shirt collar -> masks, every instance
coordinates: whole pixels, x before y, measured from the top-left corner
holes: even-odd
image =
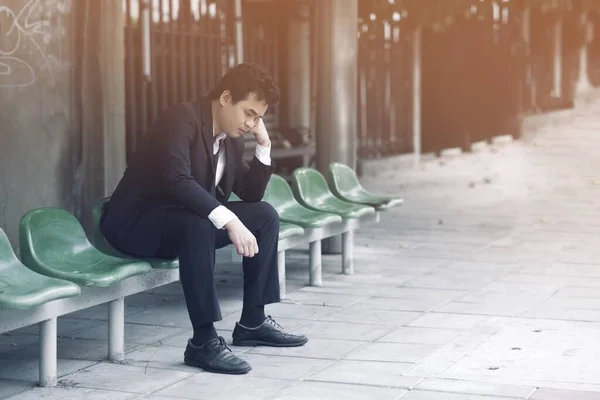
[[[214,143],[216,144],[220,144],[221,141],[225,139],[226,135],[227,134],[223,132],[219,134],[214,138]]]

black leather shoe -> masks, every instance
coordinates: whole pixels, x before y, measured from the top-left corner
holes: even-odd
[[[243,374],[251,371],[251,366],[245,361],[233,354],[222,337],[218,337],[207,342],[200,346],[195,346],[189,339],[184,355],[184,363],[189,366],[199,367],[210,372],[228,374]]]
[[[259,345],[277,347],[294,347],[304,345],[309,340],[303,335],[295,335],[284,332],[283,328],[270,317],[269,315],[262,324],[254,328],[249,328],[236,323],[233,333],[233,344],[237,346],[254,346]]]

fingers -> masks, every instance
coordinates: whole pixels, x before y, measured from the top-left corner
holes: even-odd
[[[236,243],[238,244],[234,244],[236,248],[238,255],[243,256],[244,256],[245,251],[243,245],[240,243]]]
[[[251,233],[249,235],[241,238],[235,245],[237,251],[239,255],[246,257],[254,257],[259,251],[257,242],[255,238]]]

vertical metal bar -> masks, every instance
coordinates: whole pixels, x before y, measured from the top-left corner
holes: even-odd
[[[284,299],[286,295],[286,259],[285,254],[286,254],[285,250],[278,252],[278,275],[279,281],[280,299]]]
[[[559,16],[557,21],[555,23],[553,33],[554,56],[553,61],[553,96],[557,98],[562,98],[562,85],[563,63],[562,65],[563,57],[563,17]]]
[[[198,31],[197,26],[198,22],[196,21],[195,17],[193,17],[189,27],[189,49],[188,49],[190,56],[189,72],[190,80],[190,88],[191,92],[190,96],[190,100],[196,101],[199,99],[198,88],[198,81],[197,76],[198,72],[197,67],[197,54],[196,50],[197,40],[197,35]]]
[[[244,46],[243,23],[243,17],[242,0],[235,0],[235,37],[236,59],[236,63],[244,63]]]
[[[149,79],[150,91],[151,100],[150,98],[151,110],[150,115],[148,121],[148,125],[151,124],[156,117],[158,113],[159,107],[159,99],[160,93],[157,79]],[[161,23],[160,12],[159,15],[159,22],[150,24],[151,49],[152,49],[151,53],[152,67],[153,71],[157,71],[158,68],[157,53],[156,49],[158,48],[157,44],[157,40],[158,30],[157,23]],[[153,78],[156,74],[156,72],[153,72]],[[153,9],[154,11],[155,3],[153,5]],[[156,0],[152,0],[155,2],[156,4]]]
[[[179,97],[178,83],[177,70],[178,72],[177,63],[177,43],[176,36],[177,32],[176,28],[176,24],[174,16],[174,0],[169,0],[169,22],[170,28],[169,32],[170,38],[169,54],[170,60],[170,87],[172,95],[170,99],[170,103],[173,104],[177,102]]]
[[[368,119],[367,106],[367,93],[366,76],[367,68],[364,61],[361,64],[359,61],[359,85],[358,89],[360,109],[359,110],[359,133],[358,146],[360,150],[364,152],[366,150],[367,140],[367,125]],[[368,48],[363,48],[363,52],[368,53]]]
[[[206,34],[207,30],[206,21],[206,14],[203,14],[202,11],[203,7],[201,7],[201,11],[199,17],[197,28],[198,33],[197,40],[199,59],[198,57],[199,75],[199,89],[202,89],[204,91],[208,90],[207,71],[206,67],[208,62],[208,55],[206,50],[207,48],[207,42]],[[201,97],[204,93],[200,93]]]
[[[354,272],[354,258],[353,253],[354,233],[352,230],[342,233],[342,273],[346,275],[352,275]]]
[[[144,77],[149,80],[151,77],[152,68],[151,70],[151,37],[150,28],[151,24],[150,5],[150,0],[143,0],[142,4],[141,23],[142,45],[142,73]]]
[[[138,97],[136,92],[137,88],[135,67],[136,49],[134,45],[134,27],[131,16],[131,0],[126,0],[126,58],[126,94],[128,100],[126,106],[126,129],[127,139],[126,143],[127,151],[127,159],[129,159],[135,150],[136,144],[136,137],[138,129],[137,112],[137,101]]]
[[[52,318],[48,320],[42,321],[39,325],[40,334],[39,347],[40,352],[39,363],[39,385],[43,387],[51,387],[57,384],[57,318]]]
[[[317,240],[310,243],[309,246],[309,285],[318,287],[322,286],[322,258],[321,254],[322,252],[321,240]]]
[[[187,48],[186,44],[190,35],[189,30],[190,27],[189,18],[190,9],[183,9],[182,6],[190,7],[189,1],[178,0],[180,5],[179,12],[177,18],[177,33],[179,37],[179,43],[178,50],[179,57],[178,61],[179,65],[179,97],[178,101],[181,102],[189,100],[188,89],[189,86],[187,70],[188,66]]]
[[[124,303],[124,298],[122,297],[111,301],[108,305],[109,309],[108,314],[108,359],[111,361],[120,361],[124,360],[124,328],[125,324]]]
[[[413,82],[412,86],[413,90],[413,116],[412,120],[413,134],[413,161],[414,165],[418,165],[420,163],[421,151],[421,72],[421,56],[422,42],[421,38],[422,34],[421,27],[417,27],[413,34],[413,65],[412,72]]]
[[[148,83],[145,77],[144,69],[147,69],[147,50],[143,48],[149,48],[148,40],[149,34],[150,4],[149,0],[143,0],[141,6],[140,33],[140,44],[142,49],[140,61],[141,61],[142,72],[141,79],[138,81],[141,82],[141,102],[140,106],[141,110],[141,124],[139,132],[134,133],[137,135],[142,133],[146,129],[148,122]],[[145,63],[146,67],[144,67]]]
[[[206,87],[213,87],[215,83],[215,61],[214,63],[215,58],[214,41],[215,41],[214,28],[214,21],[210,13],[207,17],[207,23],[208,31],[206,36],[207,38],[206,59],[207,67],[207,71],[208,83]]]
[[[160,0],[160,9],[161,19],[159,32],[160,38],[160,83],[159,96],[161,109],[166,109],[169,105],[169,93],[168,70],[167,57],[169,56],[168,47],[168,36],[167,25],[164,21],[163,16],[167,14],[166,5],[166,0]]]

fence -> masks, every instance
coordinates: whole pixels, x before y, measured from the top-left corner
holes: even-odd
[[[146,2],[138,0],[124,0],[126,22],[125,26],[126,76],[126,120],[128,157],[135,149],[137,140],[159,113],[172,104],[183,101],[196,100],[205,94],[199,90],[209,90],[218,80],[227,68],[235,64],[235,50],[233,10],[233,1],[217,1],[209,4],[205,1],[177,0],[155,0]],[[144,7],[148,7],[149,38],[150,50],[148,54],[144,53],[143,37],[144,27]],[[150,75],[145,77],[143,64],[149,60]]]
[[[579,0],[573,0],[570,9],[551,11],[532,6],[530,17],[526,18],[524,0],[473,0],[472,5],[456,15],[452,23],[422,28],[421,53],[421,111],[422,151],[435,152],[448,147],[460,147],[468,150],[473,142],[489,140],[493,136],[503,134],[519,135],[519,120],[523,114],[571,106],[579,67],[578,51],[584,32],[580,20],[581,12]],[[174,102],[199,99],[199,88],[206,90],[215,84],[221,75],[243,55],[244,61],[260,63],[269,69],[279,81],[284,105],[290,95],[287,83],[290,58],[287,39],[290,33],[289,20],[299,0],[123,0],[126,19],[126,76],[128,155],[134,150],[137,140],[157,114]],[[413,33],[418,21],[398,1],[380,0],[359,0],[357,85],[358,89],[358,157],[365,159],[412,152],[413,148]],[[275,106],[270,109],[266,120],[275,140],[297,142],[290,127],[287,107]],[[590,46],[589,55],[590,76],[593,83],[600,82],[600,40],[595,39]],[[145,51],[143,28],[149,25],[149,51]],[[589,16],[596,31],[600,18],[596,12]],[[318,1],[303,0],[311,4],[311,15],[318,6]],[[313,73],[319,60],[312,59]],[[561,32],[560,41],[556,41],[557,30]],[[149,77],[141,73],[149,68]]]
[[[378,20],[371,20],[372,11],[367,2],[361,2],[359,9],[358,97],[359,99],[357,144],[359,157],[363,159],[378,158],[383,156],[411,151],[412,147],[412,35],[414,30],[411,25],[402,21],[400,12],[388,19]]]
[[[462,13],[457,13],[448,24],[426,25],[422,30],[421,53],[421,119],[422,151],[437,152],[446,148],[459,147],[468,151],[474,142],[488,140],[497,135],[508,134],[519,136],[520,120],[523,114],[572,106],[579,67],[579,50],[585,34],[581,21],[581,2],[573,0],[568,8],[554,11],[530,6],[530,17],[526,17],[526,1],[474,0]],[[400,2],[390,2],[386,0],[361,0],[359,25],[359,111],[359,155],[362,159],[412,152],[412,58],[411,45],[414,26],[420,23]],[[600,58],[600,40],[595,40],[590,49],[590,68],[594,82],[600,81],[600,71],[593,68]],[[600,17],[594,13],[589,19],[600,22]]]

